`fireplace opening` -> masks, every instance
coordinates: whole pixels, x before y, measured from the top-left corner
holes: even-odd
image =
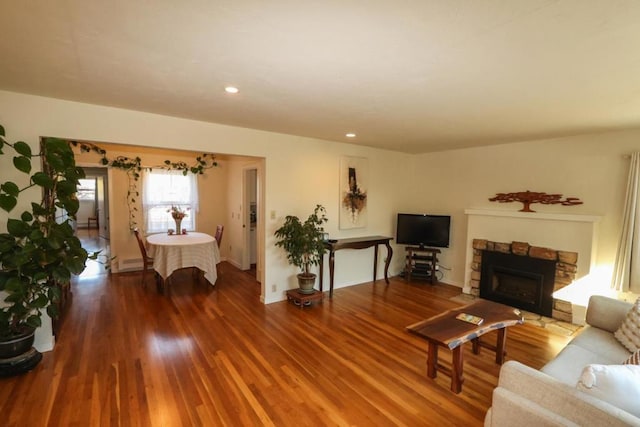
[[[550,317],[552,315],[554,282],[555,278],[556,262],[547,260],[486,250],[482,252],[482,259],[480,285],[480,297],[505,304]]]

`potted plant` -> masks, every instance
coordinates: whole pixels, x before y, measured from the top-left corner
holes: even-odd
[[[71,222],[79,208],[79,203],[75,195],[79,179],[84,177],[84,170],[75,165],[75,156],[67,141],[54,138],[42,138],[39,154],[33,154],[29,145],[21,141],[12,144],[6,141],[4,128],[0,125],[0,156],[7,149],[14,150],[13,165],[16,171],[30,175],[29,180],[16,180],[20,182],[28,182],[21,188],[15,181],[0,182],[0,208],[9,213],[18,205],[19,196],[24,191],[33,187],[42,189],[42,198],[39,203],[31,202],[31,210],[25,210],[17,217],[9,217],[6,223],[6,231],[0,234],[0,291],[4,291],[0,308],[0,376],[16,374],[33,368],[42,356],[32,348],[35,329],[42,325],[41,317],[45,311],[54,319],[58,314],[58,303],[62,294],[61,289],[69,286],[71,275],[82,273],[88,258],[97,259],[97,253],[89,255],[75,235]],[[38,157],[42,158],[42,170],[31,174],[31,160]],[[64,211],[68,216],[59,217]]]
[[[323,224],[328,221],[325,208],[321,205],[317,205],[312,214],[303,222],[296,216],[286,216],[284,224],[274,232],[277,239],[276,246],[281,247],[287,252],[287,258],[289,263],[301,269],[301,273],[297,275],[299,286],[299,292],[305,294],[310,294],[314,292],[314,287],[316,274],[310,272],[311,265],[318,265],[321,258],[326,250],[323,238],[324,234]]]

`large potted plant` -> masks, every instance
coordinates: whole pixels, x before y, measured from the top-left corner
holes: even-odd
[[[18,200],[22,192],[33,187],[42,189],[42,198],[39,203],[32,202],[29,210],[25,210],[17,217],[9,217],[6,223],[6,231],[0,233],[0,289],[2,297],[0,304],[0,376],[16,374],[33,368],[41,359],[41,355],[32,348],[34,332],[42,323],[41,317],[45,311],[53,318],[57,317],[61,290],[69,285],[72,274],[81,273],[89,256],[74,233],[71,222],[79,208],[79,203],[75,195],[79,179],[84,177],[83,169],[75,165],[75,156],[67,141],[54,138],[43,138],[40,145],[40,152],[33,155],[29,145],[21,141],[10,143],[6,141],[4,128],[0,125],[0,155],[10,148],[14,153],[13,164],[16,171],[28,175],[22,180],[18,174],[10,174],[16,181],[5,181],[0,184],[0,208],[9,213],[18,205]],[[32,167],[31,163],[34,158],[42,158],[42,170],[31,174]],[[92,254],[91,258],[96,258],[98,254]]]
[[[310,266],[319,264],[321,258],[326,250],[325,243],[323,238],[324,234],[323,224],[327,222],[326,211],[323,206],[317,205],[312,214],[303,222],[297,216],[286,216],[284,224],[274,232],[277,239],[276,246],[283,248],[287,253],[287,258],[289,263],[301,269],[301,273],[298,274],[299,292],[305,294],[310,294],[314,292],[314,287],[316,274],[310,272]]]

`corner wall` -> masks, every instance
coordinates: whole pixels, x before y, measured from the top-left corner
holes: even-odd
[[[465,260],[467,237],[467,219],[464,209],[484,209],[517,211],[523,207],[521,203],[498,203],[487,200],[500,192],[508,193],[527,190],[550,193],[561,193],[566,197],[579,197],[585,204],[573,206],[532,204],[532,209],[538,212],[600,216],[598,242],[596,246],[595,269],[599,270],[601,286],[608,287],[619,236],[629,160],[626,156],[640,148],[640,129],[587,135],[425,154],[414,157],[414,181],[430,184],[408,207],[420,212],[452,214],[451,247],[443,251],[442,264],[451,268],[445,275],[444,281],[463,287],[466,269]]]

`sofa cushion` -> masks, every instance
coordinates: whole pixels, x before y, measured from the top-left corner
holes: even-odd
[[[633,304],[629,302],[615,299],[599,295],[592,295],[589,300],[586,316],[586,322],[590,325],[607,331],[613,333],[620,327],[628,312],[632,308]]]
[[[636,416],[640,417],[640,406],[638,403],[638,396],[640,396],[640,366],[634,365],[607,365],[593,364],[585,367],[577,385],[578,389],[597,398],[610,403]]]
[[[540,370],[562,382],[571,386],[575,386],[581,374],[584,367],[589,364],[622,364],[629,356],[629,351],[616,340],[612,333],[596,327],[586,326],[556,357]]]
[[[638,350],[633,353],[629,357],[623,364],[627,364],[640,365],[640,350]]]
[[[569,343],[581,347],[591,352],[599,355],[603,357],[602,361],[593,363],[612,364],[620,364],[629,357],[629,352],[614,336],[611,332],[598,328],[587,326]],[[583,368],[585,364],[580,367]]]
[[[585,366],[592,364],[621,364],[628,355],[628,351],[625,358],[611,358],[593,352],[580,346],[570,343],[551,361],[544,366],[541,371],[562,382],[572,387],[575,387],[580,377]]]
[[[640,298],[638,298],[632,308],[628,312],[622,324],[614,334],[615,338],[619,340],[629,351],[633,352],[640,349]]]

